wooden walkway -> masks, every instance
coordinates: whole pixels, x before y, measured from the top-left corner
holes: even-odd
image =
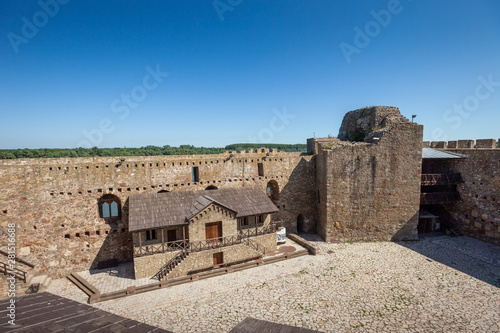
[[[230,331],[230,333],[256,333],[254,332],[263,333],[316,333],[320,331],[317,331],[308,329],[285,325],[275,323],[262,320],[258,320],[250,317],[247,317]]]
[[[7,317],[8,311],[9,299],[4,299],[0,300],[0,317],[4,319],[0,323],[0,332],[21,332],[26,333],[31,332],[35,333],[46,332],[96,332],[135,333],[147,333],[151,332],[160,333],[170,333],[168,331],[148,325],[103,311],[88,305],[81,303],[49,293],[44,292],[42,293],[18,297],[15,303],[16,310],[15,327],[8,323],[9,318]]]

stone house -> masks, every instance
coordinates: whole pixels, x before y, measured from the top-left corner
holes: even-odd
[[[224,265],[254,259],[276,249],[276,226],[271,221],[271,214],[278,212],[277,207],[260,188],[229,188],[216,190],[204,190],[131,195],[129,199],[129,230],[132,234],[133,244],[135,278],[155,277],[159,279],[179,277],[219,265]]]

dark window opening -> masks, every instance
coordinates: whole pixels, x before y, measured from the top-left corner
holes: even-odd
[[[248,217],[243,217],[241,220],[242,227],[243,226],[247,226],[249,225],[249,221]]]
[[[156,230],[154,229],[150,230],[147,230],[146,233],[146,239],[147,241],[152,240],[153,240],[157,239],[156,234]]]
[[[71,235],[67,234],[63,237],[68,239],[71,237],[69,236]]]
[[[80,237],[80,233],[76,233],[75,236],[76,237]]]
[[[198,182],[199,180],[199,167],[192,167],[192,181],[194,182]]]
[[[88,231],[86,231],[85,234],[85,236],[90,236],[90,232]]]
[[[306,231],[305,224],[305,219],[303,214],[299,214],[297,218],[297,231],[300,233],[302,233]]]
[[[264,176],[264,168],[263,163],[258,163],[258,176]]]
[[[204,189],[207,190],[216,190],[219,188],[213,185],[209,185],[211,186],[208,186]]]

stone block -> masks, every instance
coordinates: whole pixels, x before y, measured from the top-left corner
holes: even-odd
[[[29,255],[31,253],[30,248],[31,247],[27,246],[25,247],[21,247],[19,250],[18,254],[21,255]]]
[[[426,148],[430,148],[430,141],[423,141],[423,146],[421,147]]]
[[[492,149],[496,148],[496,143],[494,139],[480,139],[476,140],[476,148],[487,149]]]
[[[431,144],[431,148],[446,149],[447,147],[447,142],[443,141],[432,141]]]
[[[464,148],[469,149],[474,148],[474,140],[458,140],[458,148]]]
[[[458,141],[448,141],[448,148],[458,148]]]

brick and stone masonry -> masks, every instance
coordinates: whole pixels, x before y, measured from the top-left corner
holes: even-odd
[[[272,219],[284,221],[288,231],[296,232],[298,220],[306,231],[317,231],[319,235],[328,241],[396,240],[417,238],[416,229],[418,217],[421,158],[421,147],[442,147],[465,154],[469,157],[455,166],[465,181],[458,188],[463,201],[447,208],[460,223],[459,228],[467,234],[495,241],[499,241],[499,197],[500,184],[498,172],[500,164],[499,148],[494,148],[494,140],[476,141],[476,149],[473,140],[460,140],[455,143],[422,143],[422,126],[408,121],[393,107],[372,107],[348,112],[339,132],[341,139],[329,138],[308,139],[309,154],[286,153],[263,149],[212,155],[167,156],[149,157],[110,157],[0,160],[0,232],[5,235],[7,223],[17,223],[18,256],[36,265],[35,272],[60,277],[72,272],[97,267],[104,264],[132,261],[133,241],[128,229],[128,196],[133,193],[195,190],[214,186],[219,188],[234,187],[258,187],[265,191],[270,181],[275,182],[279,189],[278,212]],[[108,219],[100,217],[99,203],[105,194],[112,194],[120,202],[120,218]],[[193,166],[198,168],[199,179],[193,180]],[[2,237],[2,249],[7,245]]]

